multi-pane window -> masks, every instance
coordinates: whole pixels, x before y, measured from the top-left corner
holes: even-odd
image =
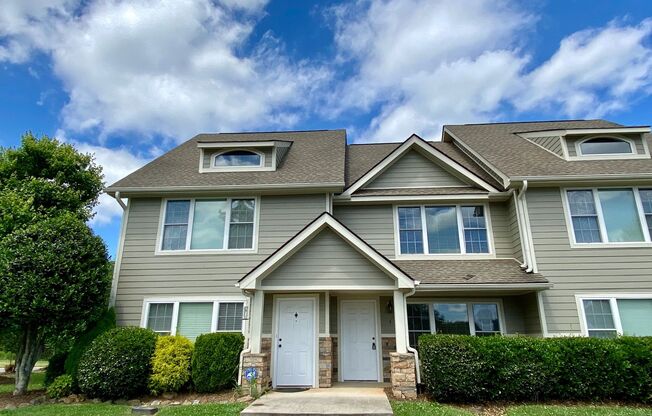
[[[244,307],[244,303],[233,301],[226,302],[222,301],[198,301],[188,302],[179,301],[175,302],[148,302],[147,315],[145,326],[163,335],[181,335],[193,341],[201,334],[219,331],[228,332],[238,332],[242,330],[242,323]]]
[[[161,247],[162,251],[198,250],[252,249],[254,245],[255,215],[255,199],[215,198],[217,199],[209,199],[170,200],[166,201]]]
[[[652,336],[652,298],[622,297],[591,298],[582,298],[582,304],[586,333],[589,337],[610,338],[618,335],[639,336]]]
[[[492,302],[459,302],[408,303],[408,329],[411,345],[414,346],[418,336],[425,333],[468,335],[484,336],[502,334],[502,324],[500,316],[498,303]]]
[[[423,334],[431,334],[430,324],[429,307],[427,304],[408,304],[407,307],[408,329],[410,346],[416,348],[418,345],[418,337]]]
[[[652,191],[634,188],[597,188],[593,189],[568,190],[566,194],[573,231],[574,241],[578,243],[632,243],[649,241],[649,231],[652,227]]]
[[[490,253],[490,248],[487,227],[487,220],[484,206],[454,206],[421,206],[401,207],[397,208],[399,242],[400,254],[431,254]]]

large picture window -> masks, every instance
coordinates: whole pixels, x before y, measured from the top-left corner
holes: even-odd
[[[500,313],[500,305],[496,302],[474,301],[436,301],[427,303],[411,303],[407,304],[408,322],[408,329],[411,346],[416,347],[419,335],[431,333],[444,334],[486,336],[501,334],[503,326]]]
[[[181,335],[193,341],[201,334],[213,332],[241,332],[244,307],[244,301],[224,301],[220,300],[196,301],[145,301],[145,314],[142,325],[162,335]]]
[[[486,215],[484,205],[470,206],[452,205],[454,206],[420,206],[398,207],[397,212],[398,233],[400,254],[485,254],[490,252]]]
[[[165,251],[222,250],[254,249],[254,244],[256,199],[251,198],[217,198],[207,199],[166,200],[160,250]]]
[[[607,243],[630,243],[649,242],[652,222],[652,191],[635,188],[593,188],[589,189],[567,190],[566,192],[568,211],[573,232],[574,242],[578,244]]]
[[[607,338],[615,337],[619,335],[634,336],[652,336],[652,296],[646,298],[639,295],[616,295],[614,296],[604,296],[579,297],[580,312],[582,316],[585,335],[590,337]]]

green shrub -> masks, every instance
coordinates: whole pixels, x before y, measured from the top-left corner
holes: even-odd
[[[177,392],[189,384],[191,377],[190,371],[193,348],[192,342],[182,336],[162,336],[157,339],[154,355],[152,358],[152,372],[149,383],[149,388],[152,393],[156,395],[166,392]]]
[[[81,392],[91,397],[106,399],[128,398],[146,392],[151,368],[151,359],[154,353],[157,336],[154,332],[148,329],[133,327],[122,327],[109,330],[96,338],[82,355],[78,370],[78,381]]]
[[[445,335],[424,335],[419,338],[419,347],[422,369],[422,381],[433,398],[439,401],[454,401],[473,402],[498,400],[511,401],[528,401],[548,399],[573,400],[616,400],[652,402],[652,338],[634,338],[602,339],[571,337],[565,338],[501,337],[480,337]]]
[[[110,329],[115,328],[116,324],[115,310],[110,307],[95,323],[90,325],[90,329],[79,337],[77,339],[69,352],[65,362],[65,372],[73,377],[73,390],[78,391],[78,369],[81,356],[95,338]]]
[[[58,377],[65,373],[64,365],[67,356],[67,352],[57,352],[50,357],[47,368],[45,373],[44,384],[46,387],[54,381]]]
[[[198,392],[214,392],[236,385],[239,362],[239,355],[242,350],[244,341],[242,334],[236,333],[212,333],[201,335],[196,339],[194,351],[192,357],[192,377],[195,388]]]
[[[51,384],[47,387],[46,394],[48,398],[53,399],[57,399],[68,396],[72,393],[72,378],[69,374],[65,374],[59,376],[51,382]]]

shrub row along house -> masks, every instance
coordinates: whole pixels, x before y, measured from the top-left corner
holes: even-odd
[[[246,338],[241,367],[257,366],[263,385],[327,387],[338,381],[391,381],[396,396],[413,397],[418,374],[417,337],[429,333],[486,335],[583,336],[652,335],[652,164],[649,151],[650,127],[627,127],[601,120],[444,126],[441,141],[428,142],[415,135],[400,143],[347,144],[345,130],[209,134],[198,135],[106,189],[123,205],[124,213],[112,294],[120,325],[146,326],[161,334],[180,334],[192,339],[203,332],[242,331]]]

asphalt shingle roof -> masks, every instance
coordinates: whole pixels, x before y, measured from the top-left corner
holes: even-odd
[[[217,189],[221,186],[232,185],[294,185],[303,184],[312,185],[335,184],[344,185],[346,134],[345,130],[325,130],[321,131],[252,133],[200,134],[168,152],[110,186],[108,192],[125,188],[196,187],[200,186]],[[223,172],[199,173],[200,150],[197,146],[198,142],[214,142],[275,141],[291,141],[292,145],[281,166],[275,171]]]
[[[423,284],[467,284],[471,285],[492,284],[526,284],[549,283],[541,274],[533,273],[527,273],[520,268],[519,262],[514,259],[489,259],[487,260],[470,260],[466,261],[454,260],[392,260],[395,264],[414,279],[419,281]]]
[[[652,159],[585,160],[568,161],[558,157],[515,133],[536,132],[545,130],[624,127],[618,124],[604,120],[576,120],[568,121],[510,123],[463,125],[448,125],[444,127],[508,177],[523,177],[542,176],[620,174],[652,173]],[[643,135],[650,146],[652,139],[650,133]]]

